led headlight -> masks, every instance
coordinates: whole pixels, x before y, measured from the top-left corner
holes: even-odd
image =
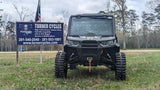
[[[103,41],[99,43],[103,46],[105,46],[112,45],[113,43],[113,41]]]
[[[70,45],[78,46],[80,43],[81,42],[77,41],[67,40],[67,43]]]

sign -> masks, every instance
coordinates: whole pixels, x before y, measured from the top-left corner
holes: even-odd
[[[50,23],[40,22],[36,23],[32,22],[18,22],[16,23],[17,33],[17,45],[50,45],[59,44],[63,44],[63,23]]]

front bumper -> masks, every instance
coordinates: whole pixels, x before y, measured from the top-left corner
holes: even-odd
[[[65,45],[64,48],[64,50],[67,54],[67,62],[70,64],[78,64],[86,66],[88,66],[88,64],[89,64],[87,59],[88,57],[92,57],[93,58],[92,62],[92,66],[95,66],[105,64],[113,64],[115,60],[115,53],[118,52],[119,52],[119,45],[117,44],[113,45],[112,45],[104,47],[99,47],[101,46],[95,47],[82,47],[82,45],[78,47],[69,45]]]

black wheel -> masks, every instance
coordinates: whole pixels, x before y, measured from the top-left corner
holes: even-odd
[[[115,79],[118,80],[126,80],[126,58],[124,53],[116,53],[116,63],[115,67],[116,65],[115,75]]]
[[[115,71],[115,66],[114,65],[110,67],[111,71]]]
[[[59,74],[58,70],[59,71],[58,65],[58,61],[60,53],[61,52],[58,52],[55,59],[55,72],[54,70],[55,74],[55,77],[58,78]]]
[[[58,78],[66,78],[67,76],[67,71],[68,69],[66,59],[66,54],[64,52],[61,52],[57,53],[55,60],[55,77]]]

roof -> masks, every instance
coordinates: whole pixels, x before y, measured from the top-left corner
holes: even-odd
[[[108,16],[115,17],[113,15],[101,14],[93,13],[89,13],[91,14],[81,14],[73,15],[70,17],[82,16],[86,17],[85,16],[87,17],[90,16]]]

